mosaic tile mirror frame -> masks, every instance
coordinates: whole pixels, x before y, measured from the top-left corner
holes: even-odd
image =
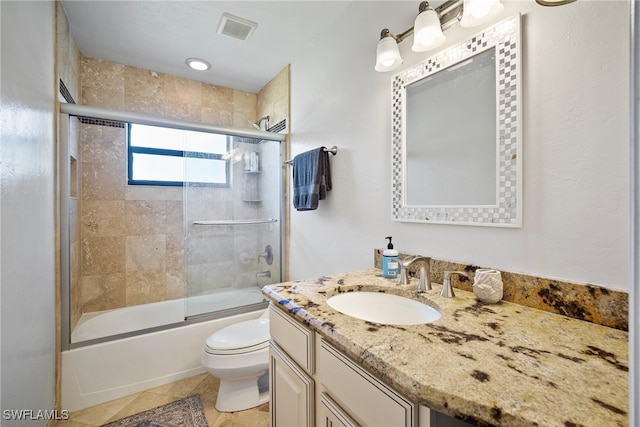
[[[522,152],[520,58],[520,15],[518,14],[499,22],[466,41],[448,48],[392,77],[392,219],[397,221],[431,223],[510,227],[522,227]],[[495,119],[495,194],[490,203],[478,204],[429,204],[407,203],[406,185],[407,157],[406,150],[407,118],[407,86],[448,68],[453,69],[474,57],[492,48],[495,49]],[[437,185],[447,186],[447,180],[438,180]],[[457,159],[450,159],[453,165]],[[461,119],[460,126],[466,125]],[[413,185],[420,186],[421,182]]]

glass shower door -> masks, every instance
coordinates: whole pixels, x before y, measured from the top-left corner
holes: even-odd
[[[185,167],[187,178],[184,188],[185,250],[185,269],[186,287],[185,310],[186,318],[207,314],[217,313],[222,316],[257,309],[267,302],[261,292],[263,285],[281,282],[281,235],[282,161],[280,142],[226,136],[227,151],[219,158],[224,167],[224,183],[215,185],[202,183],[199,178],[203,173],[196,158],[190,157],[185,152]]]

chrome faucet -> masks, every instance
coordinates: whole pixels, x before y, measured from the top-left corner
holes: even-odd
[[[470,278],[469,274],[463,271],[445,271],[443,277],[443,283],[440,295],[441,297],[450,298],[455,297],[450,277],[452,274],[456,274]]]
[[[410,280],[408,276],[408,272],[414,264],[419,265],[419,278],[417,290],[419,292],[432,289],[430,278],[430,258],[426,257],[418,257],[405,261],[399,262],[400,266],[400,273],[398,281],[398,284],[409,284]]]

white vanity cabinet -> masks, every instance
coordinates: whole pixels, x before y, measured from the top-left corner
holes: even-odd
[[[310,427],[315,425],[315,390],[313,377],[314,332],[285,314],[271,305],[269,309],[270,327],[270,355],[269,378],[271,427]]]
[[[316,426],[329,427],[386,426],[429,427],[429,410],[412,403],[357,365],[312,330],[271,305],[270,310],[270,330],[271,336],[270,359],[270,399],[271,427],[289,427]]]

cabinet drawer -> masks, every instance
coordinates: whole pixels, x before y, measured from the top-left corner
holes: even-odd
[[[355,364],[322,339],[318,354],[317,367],[319,380],[324,386],[331,397],[362,426],[414,426],[417,421],[417,415],[418,407]]]
[[[313,331],[292,319],[280,310],[271,305],[269,306],[270,330],[271,339],[282,349],[303,369],[311,375],[314,373],[314,344],[313,346],[314,338]]]

